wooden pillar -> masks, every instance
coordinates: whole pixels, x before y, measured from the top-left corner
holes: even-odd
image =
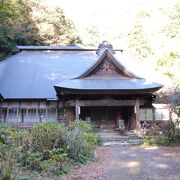
[[[36,109],[36,123],[40,122],[39,121],[38,110],[38,108],[36,108]]]
[[[7,109],[6,120],[6,122],[8,122],[9,114],[9,106]]]
[[[17,114],[16,112],[17,118],[17,122],[19,122],[19,108],[17,108]]]
[[[29,122],[29,115],[28,110],[30,109],[26,108],[26,122]]]
[[[2,108],[0,106],[0,123],[2,119],[2,123],[4,121],[3,116]]]
[[[80,100],[76,99],[75,104],[75,120],[79,120],[79,107],[80,109],[79,105],[79,101]]]
[[[140,132],[141,125],[140,124],[140,101],[138,96],[136,99],[136,103],[135,107],[136,111],[136,131],[139,132]]]
[[[59,119],[59,112],[60,114],[59,110],[60,112],[59,101],[57,101],[56,104],[57,113],[56,115],[56,119],[57,123]]]
[[[21,122],[23,123],[24,122],[25,110],[26,109],[21,109]]]
[[[45,121],[47,122],[51,119],[48,119],[48,109],[46,105],[46,111],[45,109],[46,113],[46,120]]]

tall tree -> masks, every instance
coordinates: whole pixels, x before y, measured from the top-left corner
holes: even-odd
[[[173,80],[178,81],[180,82],[180,76],[179,78],[180,73],[178,71],[179,62],[178,62],[180,58],[179,50],[180,28],[180,4],[178,3],[174,5],[171,10],[167,15],[166,24],[162,26],[161,30],[160,28],[160,33],[163,37],[162,49],[159,53],[159,57],[157,60],[157,62],[156,69],[166,75],[172,78]],[[174,67],[178,66],[177,67],[177,68]]]
[[[170,13],[168,17],[168,23],[162,28],[162,32],[168,36],[170,38],[176,38],[178,41],[180,38],[180,3],[178,3],[174,5],[171,12]]]
[[[54,8],[56,7],[50,7],[42,1],[38,0],[5,0],[0,2],[0,23],[1,21],[0,28],[0,60],[8,55],[17,53],[17,49],[15,45],[75,45],[82,42],[77,33],[75,27],[71,20],[67,19],[63,11],[60,7]]]
[[[129,47],[130,49],[131,54],[138,59],[142,60],[147,59],[151,56],[152,52],[151,48],[148,41],[147,37],[144,31],[143,27],[140,22],[141,21],[136,21],[133,26],[132,30],[129,35],[130,35]]]
[[[0,2],[0,37],[0,61],[4,59],[6,56],[17,53],[18,51],[15,45],[15,44],[9,35],[10,31],[10,28],[13,24],[17,16],[17,15],[14,4],[13,3],[11,0],[5,0]]]

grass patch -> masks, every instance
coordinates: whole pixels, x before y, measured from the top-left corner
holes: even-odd
[[[177,137],[173,140],[168,137],[164,135],[158,135],[154,136],[144,136],[143,139],[143,144],[146,145],[156,145],[171,146],[180,146],[180,138],[178,137]]]

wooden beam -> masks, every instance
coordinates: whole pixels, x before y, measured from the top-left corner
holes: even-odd
[[[92,100],[84,101],[80,101],[80,105],[83,106],[134,106],[135,104],[135,100],[116,100],[110,99],[106,99],[104,100]]]
[[[116,100],[110,99],[106,99],[104,100],[80,100],[78,101],[78,105],[82,107],[100,106],[135,106],[136,104],[136,100]],[[71,106],[76,106],[76,101],[74,100],[68,100],[70,101],[66,101],[65,104],[66,107]],[[139,105],[144,105],[144,101],[140,101],[142,102],[139,102]]]

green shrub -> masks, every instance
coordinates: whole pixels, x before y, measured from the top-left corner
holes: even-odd
[[[158,145],[162,145],[169,146],[171,144],[171,140],[169,139],[170,138],[164,135],[159,135],[157,136],[156,137],[156,142],[154,142]]]
[[[85,141],[88,143],[90,143],[88,144],[94,148],[97,146],[97,137],[95,133],[83,133]]]
[[[25,161],[27,167],[32,170],[41,171],[43,170],[42,166],[43,154],[44,153],[36,152],[35,153],[30,151],[27,153],[27,158],[25,159],[26,163]]]
[[[166,136],[164,135],[157,135],[155,136],[147,136],[143,137],[143,143],[146,145],[160,145],[169,146],[171,143],[170,139]]]
[[[5,156],[2,158],[0,158],[0,179],[5,179],[9,180],[13,179],[14,165],[15,163],[16,165],[16,159],[14,157],[12,149],[8,148],[5,152]]]
[[[32,136],[33,146],[35,150],[40,151],[49,150],[53,149],[53,147],[57,145],[57,143],[63,140],[63,137],[65,133],[65,128],[63,127],[58,123],[48,122],[49,123],[40,124],[33,126],[32,133],[31,131]]]
[[[77,121],[77,120],[69,124],[68,131],[65,138],[66,146],[70,157],[75,159],[79,162],[82,163],[86,161],[88,161],[88,159],[91,159],[93,155],[93,151],[97,145],[97,138],[95,134],[92,130],[92,126],[85,121]]]
[[[68,131],[65,137],[66,147],[67,147],[67,151],[70,157],[74,158],[80,153],[83,151],[83,147],[85,143],[85,142],[82,131],[81,130],[79,127],[74,127],[74,128]]]
[[[11,141],[14,148],[16,148],[17,152],[22,153],[28,151],[29,149],[32,145],[32,137],[30,132],[26,130],[22,129],[18,129],[20,130],[14,131],[11,135]]]
[[[101,135],[97,135],[96,133],[97,142],[97,146],[101,146],[102,144],[102,140],[100,136]]]
[[[11,144],[11,136],[14,131],[16,131],[16,129],[14,128],[9,127],[5,126],[0,126],[0,144],[12,145]]]
[[[164,126],[163,130],[163,134],[169,138],[169,139],[173,139],[174,133],[174,127],[172,122],[170,122]]]
[[[62,163],[57,162],[57,163],[51,166],[50,165],[49,171],[55,176],[59,176],[65,174],[66,174],[72,169],[74,165],[74,161],[70,160],[72,159],[67,159],[66,157],[66,161],[65,161]]]
[[[15,170],[15,166],[17,162],[17,160],[22,151],[22,147],[24,144],[24,142],[21,142],[15,138],[17,138],[17,136],[24,138],[26,138],[26,136],[22,135],[21,132],[21,131],[25,132],[27,131],[16,128],[13,128],[5,126],[0,126],[0,170],[1,178],[8,179],[13,179],[13,173]]]
[[[68,166],[62,165],[64,166],[61,166],[57,168],[52,170],[53,175],[58,176],[65,174],[67,174],[70,170]]]
[[[93,157],[82,154],[78,154],[76,158],[76,161],[82,164],[83,164],[89,161],[89,160]]]
[[[180,146],[180,136],[175,136],[175,137],[172,143],[173,146]]]
[[[80,120],[76,120],[74,121],[69,124],[69,128],[71,129],[77,126],[80,127],[80,128],[82,131],[83,132],[89,133],[93,131],[93,129],[92,125],[86,122],[87,121]]]
[[[143,144],[148,145],[152,145],[153,144],[152,139],[152,137],[150,136],[144,136],[143,139]]]
[[[59,123],[50,123],[38,124],[33,127],[31,131],[15,128],[4,127],[0,127],[0,159],[1,163],[0,170],[1,178],[7,177],[8,178],[14,178],[13,175],[15,169],[24,168],[28,170],[34,170],[39,172],[44,171],[51,173],[55,175],[60,175],[68,172],[72,166],[80,163],[84,163],[92,159],[93,155],[93,151],[97,144],[97,136],[93,133],[91,125],[84,121],[76,121],[71,123],[66,127],[61,126]]]

